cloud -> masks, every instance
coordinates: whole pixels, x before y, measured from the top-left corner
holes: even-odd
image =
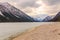
[[[38,3],[42,5],[38,8],[37,7],[38,13],[47,14],[54,15],[58,13],[59,11],[60,13],[60,0],[39,0]]]
[[[44,3],[48,5],[55,5],[60,3],[60,0],[42,0],[43,2]]]
[[[24,7],[39,7],[40,5],[35,2],[38,0],[0,0],[0,1],[5,2],[7,2],[12,3],[12,2],[17,4],[18,6],[26,8]]]
[[[2,2],[7,2],[16,7],[23,10],[25,12],[31,15],[35,15],[35,12],[36,8],[40,7],[40,4],[36,3],[38,0],[0,0]]]
[[[60,12],[60,0],[0,0],[2,2],[8,2],[18,8],[23,10],[25,12],[30,15],[34,15],[45,14],[55,14],[59,12]]]
[[[25,0],[25,1],[20,3],[20,6],[25,7],[38,7],[41,6],[36,3],[37,0]]]

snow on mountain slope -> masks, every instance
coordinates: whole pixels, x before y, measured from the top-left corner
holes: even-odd
[[[16,8],[8,3],[0,3],[0,11],[4,16],[6,20],[5,22],[34,22],[34,19],[26,14],[20,10]],[[3,21],[2,20],[2,22],[3,22]]]

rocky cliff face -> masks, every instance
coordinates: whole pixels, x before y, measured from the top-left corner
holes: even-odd
[[[0,22],[34,22],[34,19],[26,14],[20,10],[16,8],[8,3],[0,3],[0,10],[1,14],[2,14],[4,15],[0,15]]]

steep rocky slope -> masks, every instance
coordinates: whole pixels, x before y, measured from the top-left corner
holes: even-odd
[[[16,8],[8,3],[0,3],[0,10],[1,14],[2,14],[4,15],[0,15],[0,21],[3,22],[33,22],[34,20],[34,19],[26,14],[20,10]],[[2,19],[1,20],[1,18],[2,18]]]

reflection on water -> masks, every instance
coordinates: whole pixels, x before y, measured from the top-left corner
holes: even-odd
[[[34,23],[30,22],[32,23],[0,23],[0,40],[9,40],[4,38],[7,38],[11,36],[13,37],[21,33],[30,28],[38,26],[44,24],[48,23],[46,22],[47,23],[42,22],[38,23]]]

